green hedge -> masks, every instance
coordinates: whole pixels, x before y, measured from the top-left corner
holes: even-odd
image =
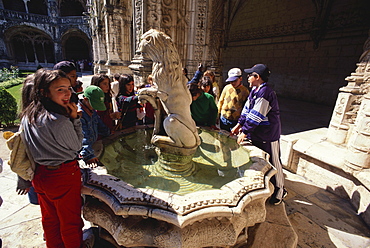
[[[16,100],[4,87],[0,87],[0,126],[12,126],[17,118],[17,105]]]
[[[2,82],[0,82],[0,87],[3,87],[7,89],[17,85],[22,84],[25,78],[23,78],[17,77],[19,78],[10,79],[6,81]]]

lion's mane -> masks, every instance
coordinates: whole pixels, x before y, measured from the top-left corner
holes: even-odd
[[[143,55],[150,58],[153,62],[153,66],[152,70],[153,80],[160,86],[161,82],[165,82],[170,84],[172,86],[180,81],[185,87],[186,83],[186,78],[182,74],[182,64],[176,48],[173,43],[171,38],[162,32],[158,32],[157,30],[151,29],[141,37],[146,40],[146,44],[143,50]]]

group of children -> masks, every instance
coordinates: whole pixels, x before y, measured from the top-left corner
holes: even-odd
[[[87,166],[94,167],[101,164],[94,153],[93,145],[97,140],[110,135],[117,129],[130,127],[136,125],[138,121],[138,113],[143,110],[134,91],[134,82],[132,76],[124,74],[115,76],[116,83],[111,85],[110,77],[102,74],[94,75],[91,80],[91,84],[83,91],[77,81],[76,67],[72,62],[62,61],[54,66],[53,70],[40,69],[25,80],[22,90],[22,102],[21,125],[24,135],[24,142],[31,154],[36,165],[36,169],[32,183],[20,179],[17,188],[18,194],[26,194],[32,187],[37,194],[37,199],[41,209],[44,234],[47,247],[87,247],[83,240],[82,232],[83,222],[81,216],[81,174],[78,160],[82,158]],[[112,91],[112,85],[116,88],[116,92]]]
[[[206,72],[200,80],[202,66],[200,65],[192,80],[189,81],[188,86],[192,96],[191,113],[192,117],[197,125],[208,126],[215,130],[218,116],[220,128],[238,136],[237,141],[240,145],[248,140],[257,147],[268,153],[270,156],[269,161],[274,165],[277,170],[277,174],[270,179],[275,188],[269,202],[274,205],[280,204],[287,193],[284,187],[284,180],[280,155],[280,148],[279,141],[281,132],[280,113],[276,94],[267,84],[270,74],[269,68],[263,64],[257,64],[251,68],[244,70],[248,77],[249,88],[252,90],[250,94],[249,89],[242,84],[242,71],[238,68],[233,68],[228,71],[227,85],[223,89],[218,101],[214,99],[219,95],[213,93],[212,90],[214,83],[214,75]]]
[[[116,74],[112,83],[108,76],[101,74],[92,76],[91,84],[83,92],[77,81],[76,69],[73,63],[64,61],[55,65],[54,70],[41,69],[25,81],[22,94],[23,100],[21,119],[25,142],[37,166],[32,184],[38,195],[38,200],[41,208],[43,229],[47,247],[86,247],[82,240],[81,195],[81,174],[78,159],[82,158],[88,166],[94,166],[100,163],[92,147],[97,140],[111,134],[116,130],[135,126],[141,118],[146,118],[149,123],[154,123],[154,113],[150,111],[150,106],[144,106],[139,103],[135,90],[133,76]],[[278,142],[280,134],[279,111],[275,93],[266,85],[270,70],[264,65],[260,64],[245,70],[252,90],[250,96],[248,89],[242,85],[242,71],[236,67],[229,71],[227,80],[230,84],[225,86],[217,102],[219,90],[212,71],[197,73],[204,76],[197,82],[188,82],[188,88],[192,94],[191,114],[197,125],[207,126],[216,129],[217,118],[220,114],[220,127],[229,131],[233,134],[239,135],[238,143],[242,143],[246,137],[251,139],[253,144],[271,154],[271,162],[279,169],[276,178],[272,181],[275,187],[272,204],[279,204],[286,193],[283,184],[282,169],[276,165],[279,158]]]

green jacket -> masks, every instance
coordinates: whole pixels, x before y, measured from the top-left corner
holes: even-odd
[[[194,101],[193,101],[191,105],[190,105],[192,117],[198,126],[210,126],[215,125],[218,112],[218,110],[213,96],[207,93],[203,93]]]

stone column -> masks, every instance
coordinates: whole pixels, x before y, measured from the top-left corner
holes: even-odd
[[[30,13],[28,11],[28,7],[27,2],[31,0],[23,0],[26,12],[26,13]]]
[[[49,0],[48,3],[48,15],[51,17],[57,17],[59,14],[57,3],[55,0]]]
[[[9,56],[8,58],[8,53],[6,45],[4,41],[4,39],[0,39],[0,66],[5,67],[5,66],[9,66],[10,65]],[[0,31],[2,31],[1,28]]]
[[[135,85],[138,86],[143,83],[146,84],[148,75],[150,75],[152,70],[152,61],[143,57],[141,53],[135,52],[135,55],[130,64],[129,67],[132,71],[134,79]],[[150,14],[145,12],[147,7],[142,0],[134,0],[133,10],[134,22],[133,28],[134,40],[133,38],[134,47],[135,51],[136,51],[140,42],[140,38],[143,33],[147,31],[145,25],[146,18],[145,14]],[[152,3],[148,3],[149,6]]]
[[[360,92],[360,86],[363,82],[363,74],[361,69],[362,65],[358,63],[358,68],[355,73],[353,73],[345,79],[348,82],[347,86],[340,88],[340,93],[339,93],[329,126],[327,138],[330,142],[337,144],[343,144],[347,143],[348,139],[348,135],[355,121],[360,104],[361,99],[362,95]]]
[[[107,50],[108,59],[106,63],[107,66],[111,65],[111,63],[115,63],[115,60],[117,60],[117,55],[114,49],[113,48],[116,41],[115,42],[115,37],[114,33],[115,31],[115,27],[113,27],[113,12],[114,6],[106,4],[103,8],[103,12],[105,29],[106,50]]]
[[[63,58],[62,50],[62,46],[60,40],[59,41],[55,41],[54,44],[55,58],[56,62],[58,62],[62,60]]]
[[[345,165],[353,169],[357,170],[370,168],[370,92],[363,97],[356,121],[347,146],[347,154],[345,158]]]
[[[346,78],[348,82],[347,86],[341,88],[332,117],[327,134],[328,141],[335,143],[335,144],[346,145],[347,149],[345,160],[345,165],[352,169],[358,170],[370,168],[370,36],[364,46],[364,52],[361,56],[356,71]]]

